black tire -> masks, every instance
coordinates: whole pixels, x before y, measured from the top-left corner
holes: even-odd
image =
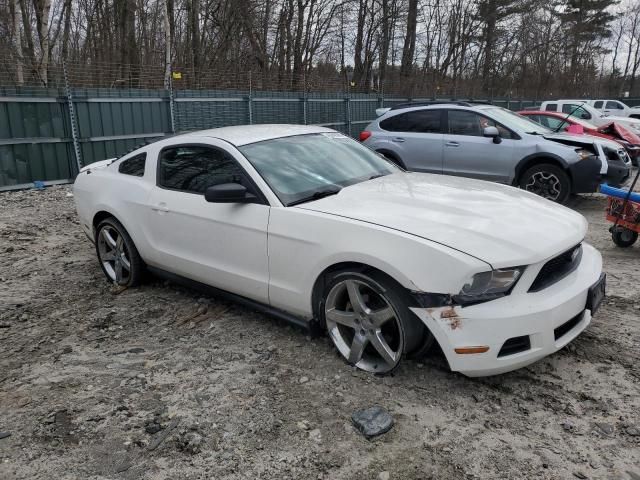
[[[129,234],[119,221],[112,217],[108,217],[100,222],[95,231],[95,247],[99,262],[103,272],[109,281],[118,285],[126,287],[133,287],[139,284],[143,277],[145,266],[143,261],[139,254],[135,245]],[[114,266],[109,259],[108,261],[103,248],[104,245],[112,246],[106,239],[106,237],[101,237],[106,230],[114,240],[117,245],[121,239],[123,255],[117,256],[119,260],[114,260]],[[121,274],[118,280],[116,261],[121,264],[120,271],[123,272],[127,271],[127,274]],[[128,270],[123,258],[128,261],[129,267]]]
[[[421,321],[409,310],[410,298],[403,288],[390,278],[377,272],[361,272],[354,270],[344,270],[331,273],[326,279],[324,289],[318,301],[317,310],[319,319],[341,356],[350,364],[367,371],[378,374],[389,374],[397,368],[403,358],[417,350],[423,351],[425,344],[432,345],[433,338]],[[334,306],[335,310],[344,310],[336,307],[334,289],[339,289],[347,282],[356,282],[373,316],[390,306],[394,316],[377,329],[363,316],[355,327],[337,323],[327,318],[328,306]],[[372,341],[379,333],[394,353],[394,363],[386,361]],[[359,333],[367,338],[359,360],[351,361],[350,356],[355,344],[356,337]],[[345,310],[349,310],[350,295],[347,291],[347,302]],[[352,306],[349,313],[357,316],[356,310]],[[345,353],[344,346],[349,347],[349,351]],[[376,302],[381,305],[380,309],[376,308]]]
[[[520,188],[531,192],[558,203],[564,204],[567,200],[571,192],[571,181],[569,176],[566,171],[556,165],[544,163],[536,165],[528,169],[521,175],[519,183]]]
[[[612,229],[612,240],[618,247],[625,248],[632,246],[636,242],[638,238],[638,233],[634,231],[628,229],[624,227],[617,226]]]

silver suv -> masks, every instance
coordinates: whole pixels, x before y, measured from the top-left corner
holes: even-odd
[[[432,102],[425,104],[407,104],[377,111],[381,116],[370,124],[360,135],[360,140],[366,145],[407,170],[471,177],[518,186],[560,203],[565,202],[571,193],[596,192],[602,179],[601,173],[602,161],[582,142],[577,142],[569,135],[550,134],[548,129],[509,110],[491,105],[480,105],[461,102],[441,103]],[[553,137],[553,141],[544,137]]]

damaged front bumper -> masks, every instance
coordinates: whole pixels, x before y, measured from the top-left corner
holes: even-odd
[[[434,335],[447,359],[451,369],[472,377],[494,375],[524,367],[561,349],[578,336],[591,323],[591,312],[587,307],[587,299],[590,287],[598,281],[601,275],[602,261],[600,253],[588,244],[583,244],[583,254],[578,268],[555,284],[537,292],[527,292],[545,262],[529,266],[510,295],[496,300],[464,307],[456,305],[411,308]],[[467,352],[472,347],[489,348],[481,353],[456,353]]]

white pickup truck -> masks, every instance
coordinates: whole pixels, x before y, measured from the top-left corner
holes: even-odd
[[[606,114],[622,117],[627,117],[640,119],[640,107],[631,107],[618,100],[610,99],[599,99],[597,100],[590,100],[587,102],[596,109],[601,111]]]
[[[599,127],[609,124],[613,122],[618,123],[631,129],[636,134],[640,133],[640,119],[625,117],[608,115],[589,104],[587,100],[556,100],[554,101],[546,101],[541,104],[540,110],[564,113],[568,115],[586,120]]]

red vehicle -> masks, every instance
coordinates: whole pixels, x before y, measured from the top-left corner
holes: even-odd
[[[534,121],[555,131],[571,131],[576,132],[575,128],[569,128],[576,126],[582,127],[583,132],[587,134],[613,140],[623,145],[631,158],[633,165],[638,165],[640,158],[640,137],[624,126],[614,122],[598,127],[585,120],[572,117],[567,118],[566,114],[557,112],[537,110],[525,110],[517,112],[521,115],[525,116]]]

